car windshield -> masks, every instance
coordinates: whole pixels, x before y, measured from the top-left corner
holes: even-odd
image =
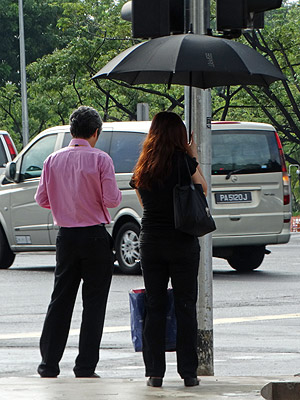
[[[275,132],[265,131],[254,132],[250,130],[237,131],[231,130],[232,131],[225,130],[221,131],[213,132],[212,137],[212,175],[219,175],[244,174],[251,173],[274,172],[281,171],[280,157],[276,140]]]

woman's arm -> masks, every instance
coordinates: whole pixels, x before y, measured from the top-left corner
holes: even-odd
[[[202,185],[205,196],[207,192],[207,184],[202,171],[199,163],[197,150],[197,146],[193,139],[193,132],[192,134],[191,139],[187,153],[191,156],[189,157],[195,158],[198,163],[197,168],[195,172],[192,176],[193,183]]]
[[[199,164],[198,164],[196,172],[192,175],[192,177],[193,183],[197,184],[201,184],[203,189],[203,191],[206,197],[207,191],[207,184],[200,167]]]

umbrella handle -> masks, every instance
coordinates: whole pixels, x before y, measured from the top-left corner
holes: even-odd
[[[192,123],[192,73],[190,70],[189,75],[189,130],[188,134],[189,142],[191,141],[191,137],[192,129],[191,125]]]

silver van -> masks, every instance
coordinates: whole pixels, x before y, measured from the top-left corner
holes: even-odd
[[[239,271],[248,271],[259,267],[268,251],[265,247],[270,244],[288,243],[290,236],[291,202],[289,180],[279,137],[271,125],[245,122],[214,122],[212,126],[212,211],[218,229],[213,234],[213,256],[227,259],[231,267]],[[51,153],[69,144],[71,137],[68,126],[59,126],[45,130],[32,140],[6,168],[6,173],[0,179],[0,269],[12,266],[16,252],[55,250],[55,241],[58,229],[53,223],[51,212],[38,206],[34,201],[34,197],[45,158]],[[142,211],[134,190],[129,185],[131,173],[150,125],[148,122],[126,122],[104,123],[103,129],[96,146],[107,152],[113,159],[118,184],[123,194],[123,199],[119,207],[110,210],[112,221],[108,228],[114,238],[116,256],[120,269],[125,273],[139,273],[139,246],[138,241]]]

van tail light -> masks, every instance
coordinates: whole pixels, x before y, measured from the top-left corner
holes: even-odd
[[[10,136],[6,135],[4,135],[4,138],[6,143],[12,159],[14,159],[16,155],[16,151],[11,139]]]
[[[283,187],[283,201],[284,205],[288,205],[290,202],[291,197],[290,188],[290,184],[286,166],[285,159],[281,142],[279,136],[277,132],[275,132],[276,139],[280,156],[281,167],[282,171]]]
[[[285,163],[285,159],[281,142],[279,136],[277,132],[275,132],[276,139],[280,156],[281,165],[282,169],[282,172],[287,172],[286,164]]]
[[[284,205],[286,205],[290,203],[290,187],[289,178],[287,172],[283,172],[283,201]]]

